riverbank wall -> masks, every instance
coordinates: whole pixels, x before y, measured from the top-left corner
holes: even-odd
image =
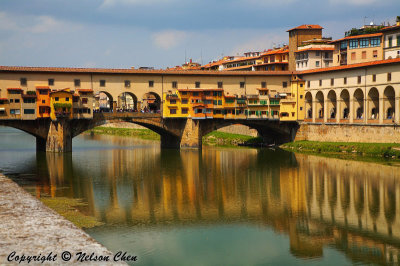
[[[317,124],[301,123],[296,135],[295,141],[304,140],[324,142],[350,142],[373,143],[400,143],[400,127],[392,125],[373,125],[351,124]]]
[[[66,263],[71,264],[83,264],[77,261],[77,257],[78,252],[100,256],[109,256],[111,260],[109,263],[102,261],[101,265],[126,265],[126,263],[113,262],[113,254],[83,231],[36,199],[14,182],[0,174],[0,265],[18,264],[17,257],[21,260],[22,255],[27,256],[44,256],[53,259],[50,261],[46,260],[44,265],[57,265]],[[41,264],[41,261],[31,261],[31,265]],[[27,261],[23,261],[22,264],[27,264]],[[66,260],[70,254],[70,260]],[[97,263],[91,260],[91,264]]]

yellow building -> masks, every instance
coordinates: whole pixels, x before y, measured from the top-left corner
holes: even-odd
[[[72,101],[73,97],[73,93],[70,92],[70,89],[62,89],[64,90],[54,91],[50,93],[50,105],[51,111],[50,116],[52,120],[56,120],[59,118],[63,118],[72,119],[73,117]]]
[[[304,80],[300,80],[296,75],[291,82],[291,92],[286,94],[280,94],[281,97],[280,102],[280,121],[300,121],[304,120],[305,114],[304,105],[305,107],[304,94],[304,90],[305,84]]]

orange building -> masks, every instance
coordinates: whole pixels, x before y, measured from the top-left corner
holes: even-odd
[[[49,118],[50,116],[51,111],[50,104],[50,88],[47,86],[37,86],[36,88],[37,102],[37,117],[40,118]]]

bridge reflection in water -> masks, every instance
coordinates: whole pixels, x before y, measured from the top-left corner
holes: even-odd
[[[209,148],[201,150],[161,150],[156,146],[145,149],[116,149],[111,152],[87,151],[81,154],[77,151],[73,154],[47,154],[37,157],[39,181],[36,186],[36,195],[46,192],[54,196],[64,196],[82,198],[89,204],[86,212],[109,224],[122,224],[130,226],[180,226],[204,224],[251,223],[267,227],[290,237],[290,253],[297,257],[312,258],[323,256],[323,246],[330,246],[345,253],[350,259],[363,262],[388,263],[398,261],[400,245],[400,231],[399,202],[400,192],[398,168],[370,163],[294,154],[282,151],[248,149],[235,151]],[[110,141],[124,142],[129,140],[110,137]],[[87,138],[100,138],[97,136],[87,136]],[[89,162],[82,157],[91,158]]]

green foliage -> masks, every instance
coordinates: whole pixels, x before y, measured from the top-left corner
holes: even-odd
[[[304,151],[319,153],[334,154],[352,154],[370,156],[375,157],[396,158],[400,158],[400,144],[392,143],[357,143],[335,142],[328,142],[306,141],[297,141],[282,145],[282,149],[283,148],[287,150]]]
[[[345,36],[353,36],[367,34],[371,34],[379,32],[384,26],[378,26],[373,28],[369,28],[361,29],[353,28],[345,33]]]
[[[203,137],[203,144],[209,145],[228,146],[237,146],[240,144],[249,145],[253,144],[262,143],[262,139],[260,138],[256,138],[251,136],[238,134],[227,133],[218,131],[215,131],[210,133]]]
[[[400,22],[400,16],[397,16],[396,21],[396,22]]]
[[[160,136],[154,132],[148,129],[140,129],[120,128],[101,127],[97,127],[89,131],[90,132],[96,134],[113,135],[120,136],[135,137],[148,140],[160,140]]]
[[[62,108],[70,109],[72,108],[72,104],[70,103],[54,103],[53,105],[54,109],[64,109]]]

